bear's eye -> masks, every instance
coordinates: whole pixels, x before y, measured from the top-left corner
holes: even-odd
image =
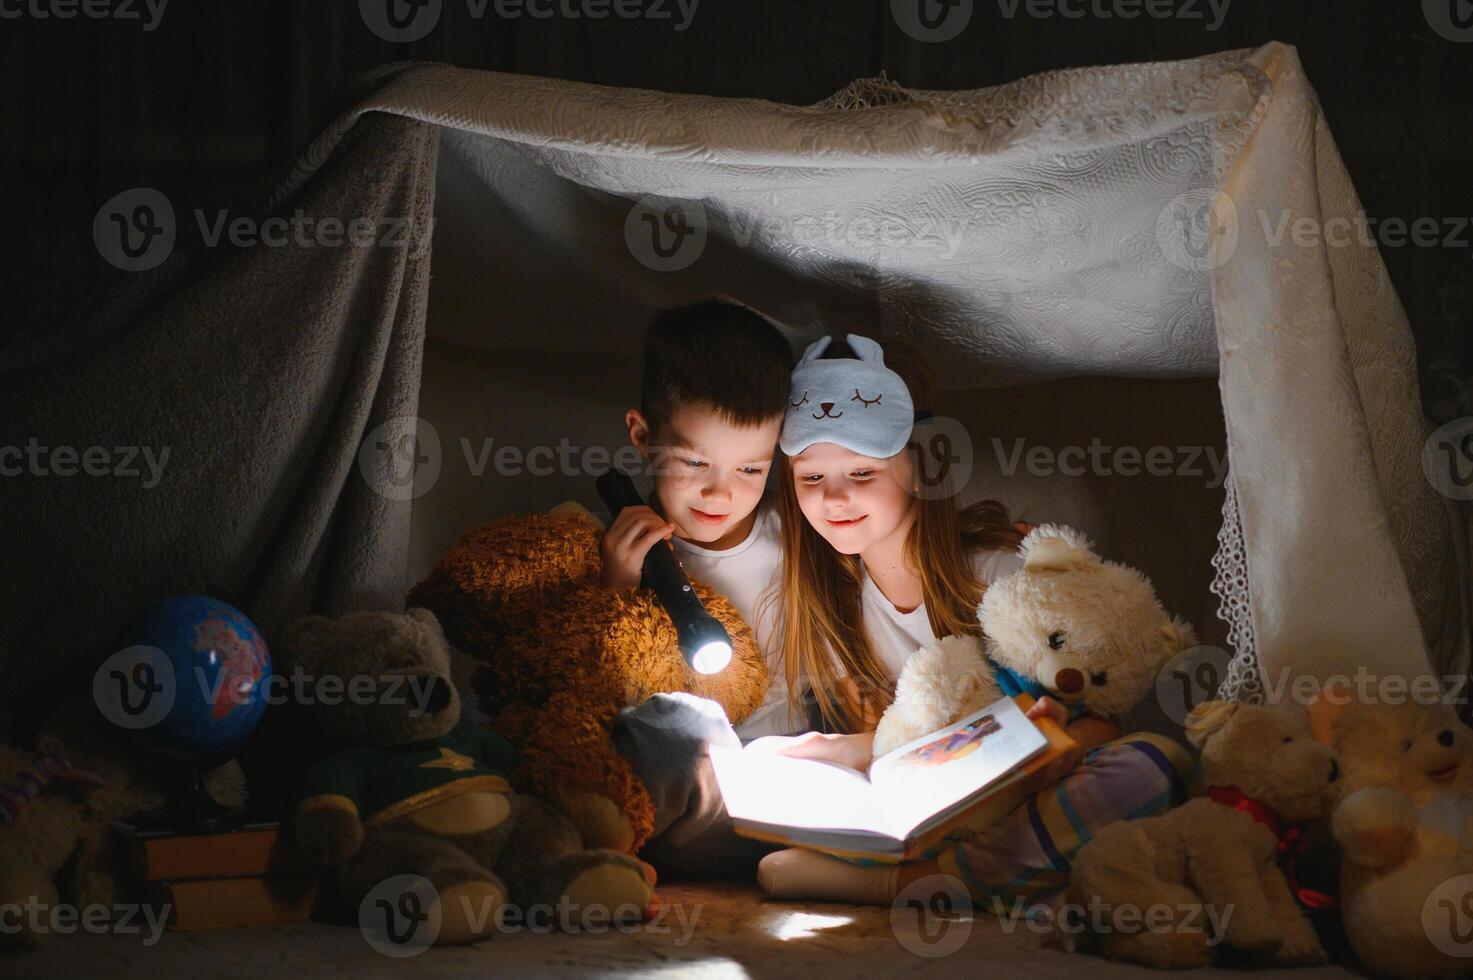
[[[1414,738],[1408,738],[1403,741],[1402,746],[1403,751],[1410,751],[1414,743]]]
[[[1091,673],[1090,677],[1091,683],[1097,686],[1103,686],[1107,684],[1108,678],[1108,672],[1099,672],[1097,673]]]
[[[805,391],[800,401],[796,402],[790,402],[791,407],[796,410],[808,403],[808,399],[807,392]]]
[[[878,394],[872,399],[866,399],[857,388],[855,394],[851,401],[859,401],[866,407],[873,405],[880,404],[883,394]]]
[[[1063,632],[1055,631],[1050,634],[1047,641],[1050,649],[1057,650],[1062,649],[1065,644],[1065,637]]]
[[[1294,740],[1294,736],[1285,736],[1282,740],[1282,744],[1291,744]]]

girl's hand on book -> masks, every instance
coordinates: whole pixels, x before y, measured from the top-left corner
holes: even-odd
[[[1022,785],[1025,791],[1031,794],[1052,787],[1079,766],[1087,750],[1087,746],[1076,740],[1072,746],[1038,770],[1024,779]],[[1068,727],[1068,712],[1061,703],[1045,695],[1027,710],[1027,717],[1032,720],[1047,718],[1063,729]]]
[[[780,753],[792,757],[835,763],[863,772],[867,771],[872,759],[873,731],[851,735],[814,733],[796,738],[793,743],[780,749]]]

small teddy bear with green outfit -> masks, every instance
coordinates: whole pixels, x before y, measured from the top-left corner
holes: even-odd
[[[494,933],[504,906],[543,904],[585,909],[599,906],[605,919],[644,916],[653,900],[653,872],[641,861],[615,851],[585,849],[574,825],[544,801],[514,792],[505,775],[515,768],[516,752],[507,741],[462,717],[459,695],[451,680],[448,642],[432,612],[413,608],[406,613],[360,612],[337,618],[306,616],[290,626],[278,647],[278,659],[285,673],[299,672],[315,693],[307,712],[335,748],[308,768],[294,821],[298,844],[313,861],[334,868],[339,897],[355,909],[378,884],[409,873],[427,880],[439,905],[437,944],[467,943]]]

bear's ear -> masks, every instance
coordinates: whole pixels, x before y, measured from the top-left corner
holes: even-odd
[[[1065,571],[1082,568],[1090,564],[1099,564],[1099,559],[1092,551],[1092,542],[1080,532],[1063,525],[1045,524],[1036,527],[1026,535],[1019,548],[1024,557],[1024,569],[1030,571]]]
[[[1325,746],[1333,747],[1335,724],[1351,702],[1352,694],[1348,683],[1342,684],[1337,683],[1323,687],[1308,705],[1308,712],[1310,731],[1313,738]]]
[[[1173,617],[1169,622],[1161,625],[1160,633],[1167,647],[1173,654],[1189,648],[1197,644],[1196,634],[1191,624],[1179,617]]]
[[[282,632],[279,643],[273,650],[273,657],[282,671],[302,665],[306,658],[331,646],[338,630],[337,623],[329,617],[318,615],[309,615],[298,618]]]
[[[1211,736],[1223,729],[1241,706],[1237,703],[1213,700],[1200,703],[1192,709],[1185,722],[1186,736],[1193,746],[1200,750]]]
[[[429,629],[442,643],[447,641],[441,624],[437,617],[431,610],[421,607],[413,607],[406,610],[406,615],[417,622],[423,627]]]

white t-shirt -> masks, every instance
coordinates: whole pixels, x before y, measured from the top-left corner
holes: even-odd
[[[687,573],[692,577],[711,586],[729,599],[752,629],[757,643],[767,662],[770,678],[769,688],[762,704],[735,731],[744,742],[762,736],[795,734],[807,730],[806,720],[799,714],[789,719],[786,677],[781,648],[781,638],[776,628],[778,608],[767,593],[776,589],[781,562],[780,520],[773,508],[759,507],[752,530],[742,543],[723,551],[716,551],[673,537],[672,542]]]
[[[872,649],[892,680],[896,680],[911,655],[936,642],[924,603],[909,612],[900,612],[881,591],[865,570],[862,594],[862,614]],[[985,585],[994,582],[1022,568],[1023,559],[1015,550],[979,550],[972,555],[972,570]]]

